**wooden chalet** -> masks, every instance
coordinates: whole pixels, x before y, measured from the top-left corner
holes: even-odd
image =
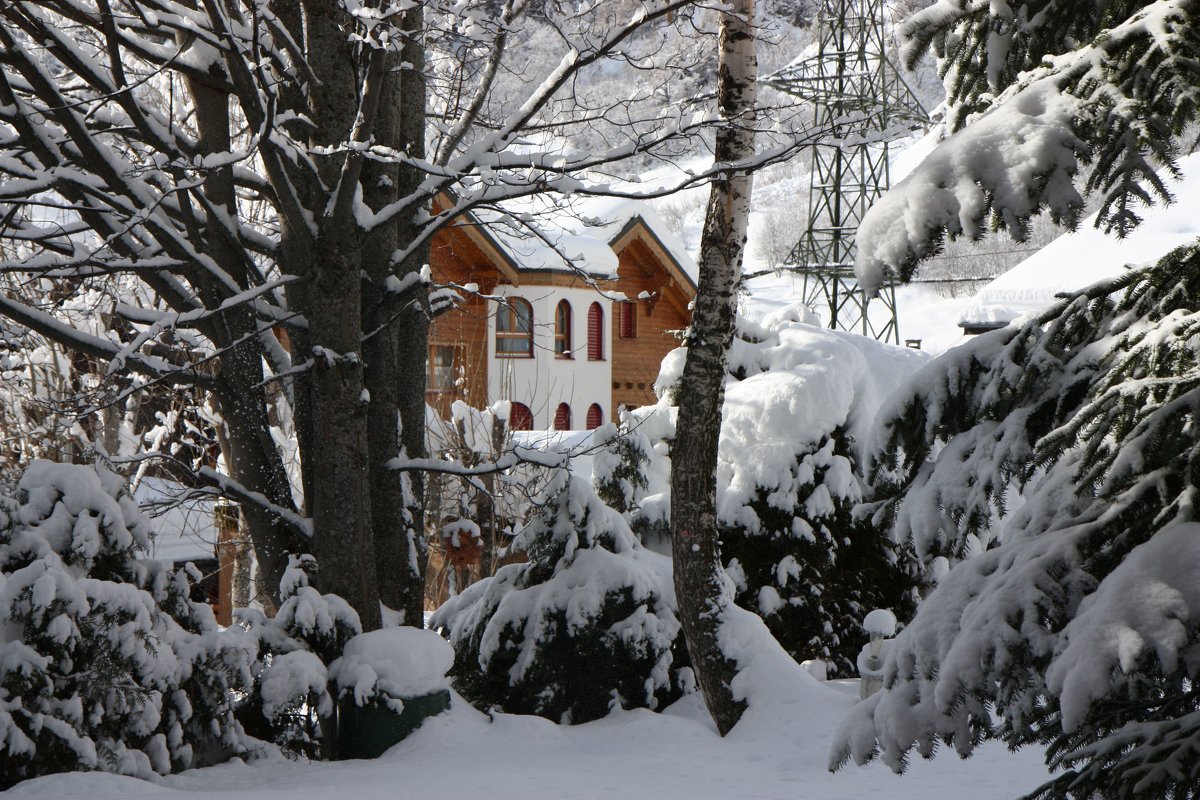
[[[446,419],[455,400],[480,409],[502,400],[511,402],[510,425],[515,430],[583,430],[618,419],[618,409],[654,403],[653,386],[663,357],[679,344],[678,333],[687,326],[697,268],[680,243],[648,206],[627,200],[590,199],[569,211],[520,209],[524,222],[518,227],[511,216],[490,211],[466,215],[438,233],[432,243],[431,268],[435,282],[454,286],[463,301],[436,318],[430,330],[427,402]]]

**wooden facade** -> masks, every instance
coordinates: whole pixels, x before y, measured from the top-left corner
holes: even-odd
[[[497,256],[485,252],[463,227],[455,226],[440,231],[431,244],[431,270],[437,283],[464,285],[474,283],[479,287],[476,294],[463,295],[463,301],[454,309],[438,316],[429,330],[429,364],[426,377],[426,400],[444,418],[449,418],[451,403],[460,399],[473,407],[482,408],[488,405],[488,384],[487,379],[489,315],[494,309],[481,295],[490,294],[502,277],[494,262]],[[446,354],[452,358],[448,367],[442,360]]]
[[[619,303],[613,303],[610,352],[612,356],[612,398],[610,406],[614,422],[619,405],[630,408],[655,403],[653,388],[663,357],[680,344],[679,336],[689,321],[688,304],[694,295],[666,274],[668,254],[651,237],[649,230],[642,226],[628,231],[614,243],[620,262],[615,289],[630,299],[629,307],[634,317],[632,337],[623,336]]]

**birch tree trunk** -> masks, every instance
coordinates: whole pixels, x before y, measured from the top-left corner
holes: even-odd
[[[741,718],[746,703],[735,698],[730,687],[738,666],[721,650],[720,627],[733,600],[721,565],[715,511],[717,448],[724,394],[727,354],[732,338],[741,264],[746,238],[752,183],[751,172],[724,171],[713,182],[701,239],[699,286],[687,340],[687,354],[681,384],[689,389],[680,393],[677,435],[672,449],[671,518],[675,588],[683,631],[699,687],[722,736]],[[754,150],[755,86],[757,69],[753,23],[754,0],[733,0],[721,20],[717,99],[723,122],[716,135],[715,157],[719,166],[750,158]]]

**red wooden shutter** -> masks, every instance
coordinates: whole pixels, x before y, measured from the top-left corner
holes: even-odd
[[[620,314],[620,336],[623,338],[636,338],[637,334],[637,306],[635,302],[629,301],[623,301],[619,304]]]
[[[558,404],[554,420],[554,430],[561,431],[566,431],[571,429],[571,408],[566,402]]]
[[[592,430],[599,427],[603,422],[603,412],[599,404],[592,403],[588,409],[587,413],[586,426],[587,430]]]
[[[603,360],[604,356],[603,337],[603,310],[599,302],[593,302],[589,308],[588,315],[588,360]]]
[[[532,430],[533,422],[531,410],[524,404],[517,402],[511,402],[509,420],[509,424],[510,430],[519,431]]]

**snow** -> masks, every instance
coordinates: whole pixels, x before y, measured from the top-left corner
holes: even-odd
[[[361,634],[348,641],[342,655],[329,666],[329,676],[340,688],[353,692],[360,706],[371,696],[381,695],[394,699],[418,697],[448,688],[445,676],[453,664],[454,654],[449,643],[434,631],[407,627],[392,627]]]
[[[881,636],[887,638],[895,635],[897,626],[897,620],[893,612],[887,609],[874,609],[866,615],[863,621],[863,628],[868,634]]]
[[[174,562],[214,559],[218,534],[214,520],[214,503],[213,499],[176,500],[188,490],[179,483],[148,476],[142,478],[133,491],[134,500],[150,518],[155,532],[149,550],[150,558]]]
[[[629,226],[640,219],[693,283],[698,279],[698,268],[690,252],[649,203],[626,198],[597,196],[564,198],[557,195],[535,195],[525,198],[506,200],[500,209],[481,208],[471,212],[521,271],[583,272],[599,279],[616,278],[618,263],[617,255],[610,246]]]
[[[1044,309],[1053,303],[1057,294],[1078,290],[1103,279],[1116,276],[1127,268],[1157,259],[1176,247],[1190,243],[1200,235],[1200,152],[1180,159],[1181,179],[1167,182],[1176,202],[1169,206],[1158,205],[1144,210],[1142,224],[1123,240],[1095,229],[1095,215],[1084,220],[1076,231],[1062,236],[984,287],[960,312],[959,323],[1004,324],[1028,313]]]
[[[328,714],[331,709],[331,702],[326,693],[327,671],[325,666],[317,655],[308,651],[299,650],[276,655],[260,677],[260,692],[263,704],[263,711],[268,719],[273,719],[286,711],[296,703],[296,698],[310,694],[321,698],[322,711]]]
[[[1176,669],[1180,658],[1196,658],[1181,651],[1189,644],[1188,626],[1200,619],[1200,586],[1196,582],[1196,564],[1200,562],[1200,523],[1180,523],[1163,529],[1147,542],[1135,548],[1082,604],[1079,614],[1063,629],[1066,645],[1047,669],[1047,685],[1060,699],[1064,730],[1072,732],[1084,721],[1092,701],[1107,695],[1111,691],[1110,677],[1117,668],[1127,674],[1140,670],[1139,659],[1149,650],[1168,673]]]
[[[1058,87],[1048,82],[1028,88],[1007,107],[974,121],[969,130],[959,132],[936,147],[918,167],[878,200],[862,219],[855,238],[858,248],[855,270],[861,284],[871,289],[880,285],[885,271],[906,263],[913,254],[920,256],[928,252],[927,236],[942,227],[952,236],[980,237],[988,208],[1003,209],[1006,225],[1035,212],[1044,197],[1034,197],[1027,187],[1039,185],[1055,209],[1075,208],[1083,202],[1070,181],[1076,155],[1063,131],[1068,131],[1076,105],[1073,99],[1058,92]]]
[[[536,717],[478,712],[453,693],[450,711],[427,720],[418,731],[377,760],[333,763],[275,760],[228,764],[167,777],[157,784],[101,773],[72,773],[50,776],[21,784],[6,793],[12,800],[86,797],[90,800],[237,800],[299,800],[351,796],[358,800],[395,800],[398,791],[409,800],[488,797],[497,800],[608,800],[615,797],[696,800],[853,800],[871,796],[900,800],[955,800],[969,792],[973,800],[1008,800],[1045,780],[1047,774],[1034,750],[1011,754],[998,744],[987,744],[969,761],[945,758],[914,762],[905,776],[896,776],[879,764],[828,773],[825,768],[830,734],[858,694],[853,682],[819,683],[793,662],[760,651],[755,658],[756,685],[744,687],[752,697],[749,711],[727,739],[719,738],[697,694],[690,695],[663,713],[618,710],[594,723],[564,727]],[[740,631],[747,646],[754,640],[753,629]]]

